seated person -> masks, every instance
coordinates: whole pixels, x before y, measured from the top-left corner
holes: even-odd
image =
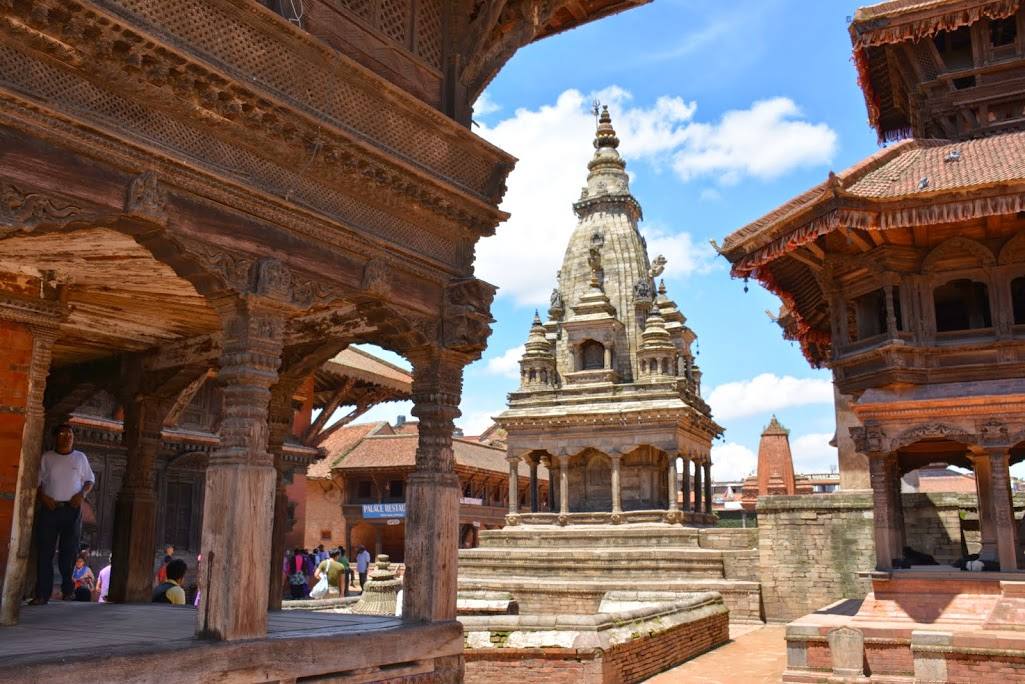
[[[175,605],[186,605],[186,599],[185,592],[180,585],[186,573],[187,566],[184,560],[174,559],[167,564],[166,571],[166,580],[155,588],[152,598],[152,603],[165,603]]]

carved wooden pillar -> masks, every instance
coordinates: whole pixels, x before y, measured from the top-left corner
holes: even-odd
[[[456,614],[456,574],[460,486],[454,470],[452,436],[462,389],[462,370],[467,361],[463,355],[443,349],[428,349],[409,355],[413,365],[413,413],[419,420],[419,438],[416,456],[416,471],[408,477],[403,615],[404,619],[417,622],[454,621]],[[515,498],[511,496],[510,509],[516,504]],[[510,484],[510,496],[513,492],[514,477]]]
[[[704,475],[703,484],[704,482],[704,495],[703,499],[704,503],[704,512],[711,515],[712,511],[713,502],[711,468],[711,463],[710,458],[703,463]]]
[[[124,402],[124,441],[127,451],[125,475],[115,501],[114,530],[112,549],[109,601],[114,602],[150,602],[152,596],[155,553],[157,545],[156,534],[157,501],[156,482],[156,461],[161,442],[161,431],[164,414],[156,398],[134,394],[142,385],[141,363],[137,360],[129,360],[125,366],[133,366],[124,374],[124,384],[134,396],[128,396]]]
[[[280,457],[275,457],[275,470],[276,474],[274,495],[270,563],[268,583],[268,598],[267,609],[273,611],[281,610],[284,590],[284,577],[283,573],[285,552],[285,537],[288,531],[288,503],[286,475],[287,468],[280,461]]]
[[[887,284],[884,289],[885,295],[885,303],[887,327],[887,334],[891,339],[897,337],[898,329],[898,322],[896,318],[894,299],[893,284]]]
[[[899,473],[895,454],[871,454],[869,458],[870,472],[870,480],[873,492],[873,508],[875,544],[878,570],[893,569],[893,560],[902,558],[904,542],[904,527]]]
[[[518,472],[518,468],[520,459],[519,456],[509,455],[507,459],[509,469],[508,492],[508,514],[515,517],[519,511]]]
[[[529,468],[530,510],[534,513],[538,512],[540,507],[538,473],[539,459],[537,456],[529,457]]]
[[[1018,565],[1016,553],[1017,543],[1017,532],[1012,503],[1009,473],[1009,450],[1002,446],[972,447],[972,459],[975,472],[982,547],[980,559],[990,561],[999,561],[1001,571],[1016,570]]]
[[[29,582],[28,574],[32,545],[32,533],[45,421],[43,397],[51,363],[53,345],[58,336],[56,314],[51,322],[34,310],[31,323],[27,326],[32,338],[24,411],[25,420],[22,428],[18,471],[10,533],[10,539],[0,612],[0,624],[12,625],[17,624],[21,602]],[[0,309],[0,319],[19,321],[18,317]]]
[[[611,462],[611,477],[612,513],[617,514],[622,513],[621,490],[621,486],[620,477],[622,454],[616,451],[614,451],[609,454]]]
[[[241,562],[238,551],[243,548],[248,559],[270,558],[271,550],[273,504],[276,473],[268,445],[268,409],[271,387],[278,378],[286,314],[275,298],[244,295],[222,307],[223,336],[219,380],[223,385],[223,406],[219,448],[210,455],[206,476],[202,542],[203,563],[200,584],[203,599],[198,612],[198,636],[221,640],[256,638],[266,634],[268,595],[267,562]],[[281,274],[272,270],[259,276],[268,283],[259,290],[280,288]]]
[[[667,453],[668,461],[667,475],[668,481],[668,510],[672,512],[679,511],[678,494],[677,465],[677,454],[671,452]]]
[[[691,460],[685,457],[683,459],[682,486],[683,511],[688,512],[692,510],[691,483]]]
[[[703,511],[703,506],[702,502],[703,496],[702,473],[702,465],[695,459],[694,466],[693,480],[694,498],[693,508],[695,512],[700,513]]]

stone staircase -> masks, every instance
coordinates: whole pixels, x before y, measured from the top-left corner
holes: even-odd
[[[731,622],[761,622],[762,616],[755,530],[703,529],[664,524],[637,525],[521,526],[480,532],[480,547],[459,551],[459,591],[500,591],[514,596],[522,613],[541,614],[593,613],[597,611],[602,595],[611,590],[690,592],[719,591],[730,610]]]

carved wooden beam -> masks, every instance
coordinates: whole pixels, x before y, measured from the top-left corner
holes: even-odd
[[[304,441],[307,446],[312,446],[326,439],[339,429],[347,425],[366,412],[375,405],[373,402],[366,404],[358,404],[347,414],[341,419],[324,430],[311,436],[308,442]]]
[[[346,378],[340,387],[336,390],[318,416],[311,424],[304,433],[302,437],[302,443],[306,445],[312,445],[317,434],[323,429],[327,422],[339,406],[350,393],[355,382],[354,378]]]

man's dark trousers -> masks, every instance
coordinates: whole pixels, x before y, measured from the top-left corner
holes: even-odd
[[[75,561],[78,554],[81,534],[81,510],[65,503],[50,511],[45,505],[38,508],[36,519],[36,539],[38,552],[37,579],[35,597],[43,599],[50,598],[53,587],[53,555],[56,547],[58,551],[58,566],[61,576],[61,591],[64,596],[74,593],[72,574]]]

